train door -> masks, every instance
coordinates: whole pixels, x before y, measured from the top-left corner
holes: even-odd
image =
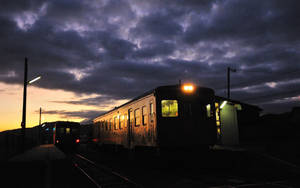
[[[50,129],[50,133],[52,131],[53,132],[52,143],[53,144],[57,143],[56,142],[56,125],[54,125],[53,128],[53,130]]]
[[[150,101],[149,106],[149,121],[148,136],[151,141],[151,145],[153,145],[155,136],[154,134],[155,132],[154,128],[155,130],[155,124],[156,126],[155,122],[156,122],[154,110],[154,106],[152,105],[154,105],[153,101]]]
[[[221,128],[221,141],[223,145],[238,145],[239,143],[239,135],[237,118],[237,114],[235,106],[232,104],[227,103],[227,104],[223,106],[224,107],[220,110]]]
[[[211,119],[207,116],[206,103],[204,103],[197,101],[184,101],[182,105],[183,108],[181,121],[184,126],[180,126],[181,131],[182,130],[181,134],[184,135],[185,139],[185,143],[183,143],[187,146],[192,145],[199,145],[203,144],[210,143],[210,137],[211,133],[210,128],[211,124],[210,123]]]
[[[131,149],[132,147],[132,138],[133,134],[132,133],[134,118],[133,114],[133,110],[131,109],[129,109],[128,112],[128,127],[127,125],[128,131],[128,139],[127,137],[128,141],[128,148]]]

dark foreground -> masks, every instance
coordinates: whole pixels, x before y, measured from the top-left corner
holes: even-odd
[[[7,161],[1,163],[1,187],[82,187],[86,188],[93,187],[300,187],[300,180],[296,179],[300,177],[299,168],[295,165],[263,154],[241,150],[231,150],[217,147],[208,151],[180,151],[168,151],[159,156],[154,153],[148,152],[138,152],[133,155],[129,155],[125,151],[114,152],[97,148],[88,148],[83,145],[79,148],[80,155],[90,160],[95,166],[76,158],[75,153],[64,154],[53,145],[45,145],[32,150],[30,154],[17,156]]]

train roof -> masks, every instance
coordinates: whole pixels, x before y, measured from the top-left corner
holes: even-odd
[[[215,96],[215,97],[217,101],[221,100],[225,100],[229,101],[233,103],[240,104],[244,106],[246,106],[254,109],[258,111],[262,111],[264,110],[259,107],[260,106],[250,104],[236,100],[230,99],[223,97],[219,96]]]
[[[42,124],[42,127],[55,126],[53,125],[60,126],[65,126],[69,125],[74,126],[80,126],[80,123],[76,122],[66,121],[57,121],[53,122],[46,122]]]
[[[157,87],[146,92],[141,95],[140,95],[125,103],[110,110],[101,114],[95,118],[94,119],[94,120],[101,116],[102,116],[109,113],[126,105],[132,102],[144,97],[153,93],[155,93],[159,90],[175,90],[180,89],[181,85],[177,84],[178,85],[166,85]],[[197,86],[197,88],[205,89],[209,90],[213,90],[212,91],[214,90],[210,88]]]

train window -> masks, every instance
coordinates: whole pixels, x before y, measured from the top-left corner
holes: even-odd
[[[117,124],[117,117],[114,117],[114,129],[117,130],[118,129]]]
[[[109,121],[109,129],[111,132],[112,128],[112,118],[110,118]]]
[[[99,123],[99,129],[101,130],[103,126],[103,122],[101,120]]]
[[[75,128],[72,128],[72,134],[78,134],[79,133],[79,129]]]
[[[130,125],[133,125],[134,121],[134,117],[133,112],[132,110],[129,111],[130,121]]]
[[[137,108],[134,112],[135,122],[135,126],[139,126],[140,124],[140,110],[138,109]]]
[[[58,133],[63,134],[64,134],[64,128],[62,127],[60,128],[58,128],[57,131]]]
[[[147,111],[146,106],[143,106],[142,109],[142,124],[145,125],[146,125],[148,120],[147,115]]]
[[[163,100],[161,101],[162,111],[162,117],[177,117],[178,115],[178,104],[177,100]]]
[[[154,112],[153,109],[153,103],[150,103],[150,115],[152,116]]]
[[[124,119],[124,126],[126,129],[128,121],[128,116],[129,115],[125,114]]]
[[[70,134],[70,128],[66,128],[66,134]]]
[[[207,117],[210,118],[212,116],[211,111],[211,105],[209,104],[206,105]]]
[[[108,122],[109,121],[105,120],[105,129],[107,132],[108,128]]]
[[[121,115],[119,120],[120,122],[119,121],[120,127],[121,130],[124,126],[124,124],[125,120],[124,115]]]

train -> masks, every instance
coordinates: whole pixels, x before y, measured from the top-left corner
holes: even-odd
[[[77,148],[80,142],[80,124],[76,122],[62,121],[58,121],[54,122],[47,122],[42,124],[40,128],[41,130],[41,140],[42,144],[54,144],[61,149],[65,151],[76,151]]]
[[[127,149],[146,148],[150,148],[160,150],[176,148],[207,148],[212,145],[216,144],[217,138],[217,133],[215,111],[215,99],[214,90],[210,88],[197,86],[192,84],[180,84],[176,85],[160,86],[145,93],[124,104],[109,111],[97,117],[93,121],[93,142],[100,146],[110,146],[119,147]]]

